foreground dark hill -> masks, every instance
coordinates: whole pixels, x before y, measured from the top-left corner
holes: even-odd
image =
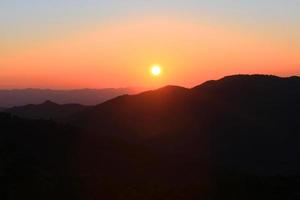
[[[258,173],[266,175],[291,174],[298,174],[300,167],[300,161],[297,156],[300,152],[298,145],[300,138],[299,113],[300,111],[300,77],[281,78],[273,76],[231,76],[220,80],[206,83],[193,89],[202,94],[213,97],[216,102],[213,109],[215,115],[210,121],[214,120],[214,128],[212,129],[214,133],[216,149],[218,154],[218,162],[237,170]]]
[[[17,106],[21,106],[29,104],[40,104],[48,100],[55,102],[59,104],[74,104],[72,103],[87,105],[95,105],[116,97],[125,94],[134,94],[138,92],[142,91],[142,89],[136,88],[120,88],[116,89],[112,88],[105,89],[89,89],[67,90],[61,90],[39,89],[22,89],[4,90],[0,90],[0,107],[8,107],[6,108]]]
[[[300,137],[299,117],[300,109],[300,78],[296,77],[286,78],[258,75],[239,75],[227,77],[217,81],[210,81],[191,89],[171,86],[133,96],[122,96],[95,107],[80,114],[75,122],[85,133],[82,143],[83,155],[94,152],[84,163],[90,163],[84,166],[84,171],[90,171],[89,166],[101,166],[101,160],[96,161],[98,145],[105,137],[117,138],[132,144],[141,144],[147,148],[154,158],[160,161],[150,162],[153,170],[147,171],[144,181],[149,180],[159,174],[160,179],[152,182],[161,183],[160,187],[173,191],[180,191],[185,194],[195,194],[195,187],[204,189],[203,182],[211,188],[210,182],[217,179],[220,197],[231,199],[236,195],[238,199],[250,199],[258,196],[267,197],[278,186],[283,193],[294,198],[294,191],[286,190],[294,180],[300,173],[299,147]],[[250,191],[258,186],[258,192]],[[271,182],[265,186],[261,181]],[[201,198],[197,195],[189,198]],[[151,156],[145,156],[146,160]],[[281,178],[287,181],[281,182]],[[235,194],[239,190],[241,194]],[[94,184],[92,180],[87,181]],[[208,194],[210,190],[205,190]]]
[[[79,178],[72,172],[72,152],[74,141],[76,137],[76,132],[70,127],[57,124],[52,121],[40,120],[31,120],[23,119],[4,113],[0,113],[0,199],[7,200],[32,199],[36,200],[43,199],[49,200],[58,199],[76,199],[78,195],[78,190],[77,186]]]
[[[222,200],[279,199],[299,199],[300,175],[299,143],[300,137],[299,115],[300,111],[300,77],[283,78],[259,75],[239,75],[227,77],[216,81],[210,81],[191,89],[170,86],[132,96],[124,95],[96,106],[88,108],[71,116],[65,125],[43,120],[25,120],[5,115],[0,119],[1,147],[2,170],[0,174],[4,174],[9,182],[3,181],[3,193],[10,199],[18,199],[12,197],[29,197],[33,199],[83,199],[87,200],[98,199],[116,200],[121,199],[161,200],[172,199],[218,199]],[[27,175],[21,179],[19,173]]]
[[[63,121],[65,120],[76,113],[88,108],[89,106],[85,106],[78,104],[66,104],[62,105],[49,101],[45,101],[45,102],[41,104],[35,105],[32,104],[23,106],[15,107],[7,109],[3,109],[2,112],[10,113],[11,114],[20,117],[28,119],[51,119],[57,121]]]

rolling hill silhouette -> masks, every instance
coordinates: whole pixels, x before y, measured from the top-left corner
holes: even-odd
[[[300,173],[299,145],[300,137],[299,115],[300,111],[300,77],[283,78],[261,75],[235,75],[215,81],[210,81],[190,89],[174,86],[170,86],[136,95],[124,95],[95,106],[73,113],[65,125],[43,120],[25,120],[5,114],[0,115],[1,141],[0,145],[3,150],[1,174],[6,174],[11,183],[2,185],[9,189],[3,190],[8,196],[23,192],[25,196],[31,194],[31,188],[37,188],[36,198],[50,199],[57,195],[63,199],[156,199],[160,200],[171,199],[218,199],[222,200],[279,199],[299,199]],[[21,182],[18,178],[17,171],[27,175]],[[68,191],[76,191],[71,197]],[[15,169],[8,173],[4,169]]]
[[[51,119],[57,121],[62,121],[66,119],[76,113],[85,109],[89,107],[90,106],[85,106],[78,104],[70,104],[60,105],[50,101],[45,101],[44,103],[37,105],[33,105],[33,104],[5,109],[1,111],[8,113],[9,113],[22,118],[33,119]]]
[[[125,94],[134,94],[143,90],[140,88],[108,88],[106,89],[88,89],[66,90],[62,90],[40,89],[20,89],[4,90],[0,90],[0,107],[8,107],[6,108],[17,106],[23,106],[27,104],[40,104],[48,100],[61,104],[72,104],[74,103],[86,105],[95,105],[116,97]]]

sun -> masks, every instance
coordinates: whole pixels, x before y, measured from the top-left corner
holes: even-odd
[[[159,76],[161,74],[161,70],[162,71],[160,66],[159,65],[155,65],[151,67],[151,74],[154,76]]]

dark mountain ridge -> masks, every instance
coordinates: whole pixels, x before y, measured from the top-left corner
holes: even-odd
[[[83,145],[84,151],[97,145],[102,138],[109,137],[118,138],[133,144],[137,143],[148,148],[160,162],[151,165],[156,167],[156,172],[163,177],[177,177],[181,174],[186,174],[185,178],[179,178],[183,184],[192,187],[196,187],[201,179],[209,182],[207,176],[211,178],[217,174],[221,174],[218,178],[222,183],[222,178],[233,172],[242,180],[233,180],[233,184],[237,187],[246,187],[244,177],[252,177],[295,176],[300,174],[300,161],[298,157],[300,150],[298,146],[300,139],[300,130],[298,118],[300,111],[300,78],[296,77],[286,78],[281,78],[273,76],[257,75],[237,75],[223,78],[217,81],[210,81],[191,89],[187,89],[175,87],[166,87],[158,90],[131,96],[122,96],[99,105],[81,115],[73,122],[84,131],[87,146]],[[190,186],[192,177],[200,178]],[[245,192],[240,199],[251,198]],[[88,165],[98,166],[94,161]],[[191,166],[197,166],[201,171],[197,170]],[[219,188],[227,188],[226,183]],[[175,183],[172,178],[168,184]],[[176,171],[170,170],[175,165]],[[186,172],[190,170],[191,174]]]
[[[0,107],[6,107],[23,106],[29,104],[40,104],[48,100],[61,104],[70,104],[74,103],[86,105],[95,105],[116,97],[125,94],[134,94],[143,90],[140,88],[109,88],[105,89],[88,89],[66,90],[62,90],[40,89],[20,89],[4,90],[0,90]]]
[[[4,114],[0,119],[2,138],[0,147],[5,150],[1,158],[5,167],[0,169],[9,169],[12,165],[15,171],[21,170],[30,175],[43,173],[38,181],[29,176],[25,178],[27,184],[18,181],[13,172],[9,174],[11,183],[7,192],[13,194],[26,188],[38,188],[42,195],[51,198],[57,194],[64,199],[143,199],[147,200],[186,199],[246,200],[255,199],[299,199],[300,173],[299,147],[300,137],[299,115],[300,111],[300,77],[283,78],[261,75],[238,75],[228,77],[215,81],[210,81],[190,89],[174,86],[170,86],[136,95],[124,95],[74,113],[65,124],[42,120],[24,120]],[[63,192],[63,186],[57,183],[63,183],[72,191],[79,192],[74,196],[68,196],[68,192]],[[57,107],[54,103],[46,102],[47,107]],[[12,163],[19,163],[20,157],[25,159],[18,166]],[[42,190],[49,185],[53,186],[51,190]],[[58,152],[63,153],[63,160]],[[68,176],[61,175],[68,171]],[[17,136],[22,134],[22,140]],[[20,156],[15,152],[22,152]],[[3,170],[0,174],[7,174]]]
[[[23,106],[15,107],[7,109],[2,110],[2,112],[4,112],[12,114],[22,118],[33,119],[52,119],[57,121],[61,121],[65,120],[76,113],[81,111],[89,107],[90,106],[85,106],[78,104],[69,104],[61,105],[48,100],[41,104],[35,105],[31,104]]]

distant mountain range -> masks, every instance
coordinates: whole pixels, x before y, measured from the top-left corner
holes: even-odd
[[[45,101],[44,103],[35,105],[31,104],[23,106],[13,107],[8,109],[4,109],[1,111],[12,114],[19,117],[30,119],[51,119],[57,121],[61,121],[65,120],[69,117],[78,112],[90,107],[91,106],[85,106],[78,104],[66,104],[62,105],[49,101]]]
[[[107,89],[89,89],[67,90],[60,90],[38,89],[24,89],[4,90],[0,90],[0,107],[5,107],[7,108],[17,106],[22,106],[28,104],[40,104],[48,100],[61,104],[68,104],[73,103],[87,105],[95,105],[124,94],[135,94],[144,90],[140,88],[121,88],[117,89],[109,88]]]
[[[283,78],[263,75],[234,75],[214,81],[210,81],[190,89],[176,86],[169,86],[156,90],[144,92],[137,95],[123,95],[100,104],[86,108],[77,105],[68,111],[68,105],[58,105],[52,102],[14,109],[14,115],[24,111],[29,116],[37,112],[41,116],[57,117],[50,112],[69,113],[62,124],[47,120],[33,120],[23,119],[7,114],[0,114],[0,145],[2,149],[0,174],[5,174],[9,184],[3,183],[3,191],[9,194],[20,194],[20,198],[29,197],[33,199],[53,199],[56,195],[63,199],[89,199],[123,200],[127,199],[160,200],[170,199],[185,200],[201,199],[206,200],[299,199],[300,175],[300,128],[299,123],[300,103],[300,77]]]

